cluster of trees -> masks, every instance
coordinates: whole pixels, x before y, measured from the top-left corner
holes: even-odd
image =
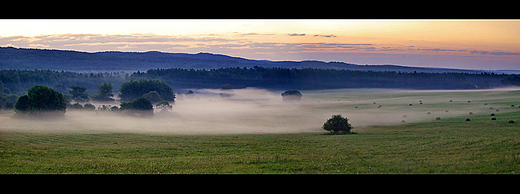
[[[90,103],[80,104],[80,102],[88,102],[90,98],[86,92],[87,88],[83,86],[72,85],[69,90],[65,90],[63,85],[57,86],[58,90],[66,91],[71,95],[64,95],[56,90],[43,85],[36,85],[29,89],[27,95],[23,95],[18,98],[16,95],[9,95],[8,102],[8,106],[11,101],[16,100],[14,107],[17,117],[32,115],[64,116],[67,106],[73,109],[95,110],[96,107]],[[123,83],[121,87],[120,94],[123,100],[120,105],[120,108],[103,106],[103,110],[118,111],[127,114],[145,116],[154,116],[152,103],[159,102],[156,106],[160,107],[161,111],[167,110],[171,110],[172,106],[168,102],[174,102],[175,96],[171,87],[163,81],[139,79],[141,80],[133,80]],[[98,86],[98,93],[93,96],[93,99],[101,101],[113,101],[113,84],[104,82]],[[75,104],[69,104],[73,99]]]
[[[23,95],[19,97],[15,105],[15,117],[23,117],[29,115],[35,115],[41,117],[55,117],[64,116],[66,107],[66,103],[62,94],[46,86],[37,85],[33,87],[29,90],[27,95]]]
[[[153,102],[157,102],[163,100],[170,101],[174,101],[175,97],[172,87],[168,84],[166,82],[152,79],[140,79],[138,80],[133,80],[126,82],[122,84],[120,90],[119,95],[123,101],[128,101],[133,100],[139,98],[145,98]]]

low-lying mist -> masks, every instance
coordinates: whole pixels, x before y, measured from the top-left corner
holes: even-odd
[[[289,102],[283,102],[281,96],[282,91],[270,91],[262,89],[248,88],[244,89],[234,89],[232,98],[223,98],[219,96],[220,90],[212,89],[194,90],[197,96],[193,99],[177,100],[172,111],[164,113],[156,112],[154,117],[144,118],[118,114],[107,111],[81,111],[68,109],[64,118],[43,120],[37,119],[17,119],[11,118],[12,113],[7,112],[0,114],[0,131],[46,133],[116,133],[120,132],[141,133],[153,133],[185,135],[212,134],[247,134],[280,133],[324,132],[321,128],[324,122],[334,114],[341,114],[349,119],[355,130],[371,125],[388,125],[401,124],[403,119],[407,123],[433,120],[437,117],[445,118],[462,115],[467,115],[469,111],[476,114],[494,111],[489,109],[494,104],[482,105],[486,100],[504,97],[504,93],[511,92],[518,94],[517,90],[456,91],[440,91],[373,89],[348,89],[301,91],[303,96],[301,101]],[[93,103],[96,107],[101,104]]]

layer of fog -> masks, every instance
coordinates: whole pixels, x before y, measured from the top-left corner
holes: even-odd
[[[385,89],[346,89],[302,91],[303,96],[301,101],[295,102],[283,102],[281,96],[282,91],[270,91],[262,89],[248,88],[234,90],[234,95],[230,98],[219,98],[220,90],[211,89],[193,90],[196,94],[196,98],[190,99],[177,100],[171,112],[163,113],[156,112],[156,116],[149,118],[144,118],[115,114],[108,111],[81,111],[67,110],[65,117],[60,119],[40,120],[17,119],[11,118],[12,112],[3,112],[0,116],[0,131],[10,131],[44,133],[115,133],[152,133],[186,135],[209,134],[243,134],[325,132],[321,128],[324,122],[334,114],[341,114],[349,119],[355,130],[359,130],[366,126],[375,125],[389,125],[402,124],[402,120],[407,123],[435,120],[436,117],[446,118],[455,116],[466,115],[470,112],[477,114],[488,114],[493,103],[484,107],[483,102],[491,98],[511,98],[499,93],[517,90],[458,91],[399,90]],[[503,111],[510,111],[505,107],[495,106]],[[92,102],[96,107],[103,104]]]

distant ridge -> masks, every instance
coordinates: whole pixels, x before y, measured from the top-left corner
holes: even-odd
[[[359,65],[341,62],[327,62],[311,60],[297,61],[281,61],[255,60],[219,54],[208,53],[202,52],[194,54],[184,53],[170,53],[157,51],[135,52],[110,51],[94,52],[95,53],[67,50],[45,49],[0,47],[0,69],[47,69],[51,70],[79,72],[101,72],[122,71],[126,72],[141,71],[145,71],[149,69],[167,69],[171,68],[194,69],[214,69],[232,67],[246,67],[250,68],[255,66],[289,68],[341,69],[363,71],[388,71],[442,73],[447,72],[470,73],[490,72],[505,73],[520,73],[520,71],[514,70],[490,71],[440,68],[410,67],[394,65]]]

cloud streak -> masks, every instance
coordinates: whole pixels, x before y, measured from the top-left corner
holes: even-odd
[[[472,50],[474,51],[470,51],[470,54],[489,55],[487,54],[492,55],[520,55],[520,53],[512,52],[494,52],[484,51],[480,51]]]

